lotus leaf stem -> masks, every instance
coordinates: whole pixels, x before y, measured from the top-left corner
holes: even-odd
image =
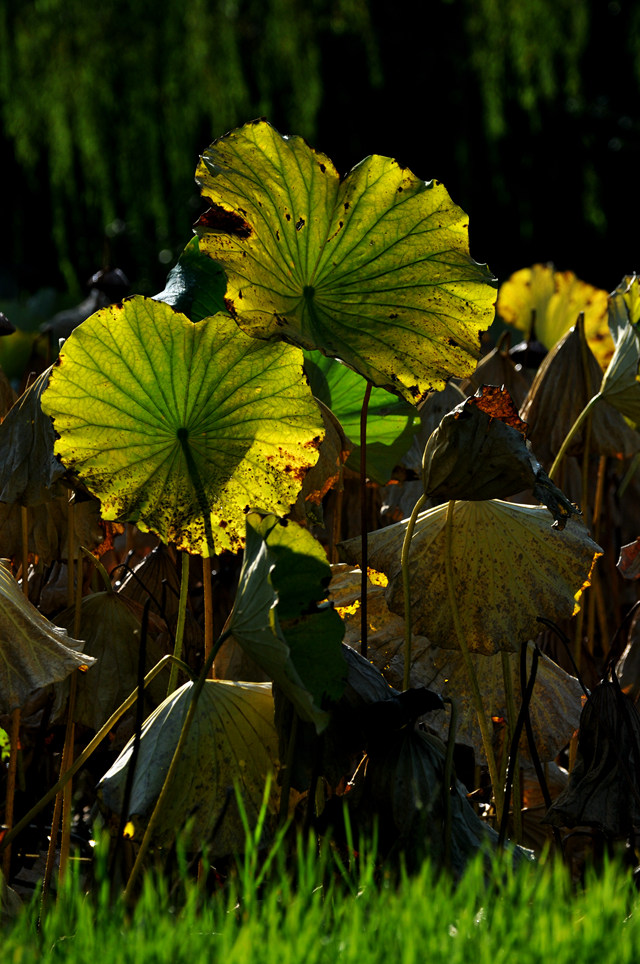
[[[455,499],[448,502],[445,530],[445,567],[449,606],[459,647],[462,653],[471,689],[473,702],[477,714],[493,789],[498,825],[502,820],[504,797],[504,789],[500,783],[490,730],[477,678],[464,633],[456,600],[452,561],[452,550],[453,512],[455,504]]]
[[[134,888],[145,857],[150,844],[155,827],[161,814],[167,794],[175,775],[179,762],[196,710],[199,697],[212,668],[215,657],[223,643],[231,634],[229,630],[225,630],[211,649],[200,674],[193,686],[188,710],[183,722],[179,738],[161,790],[148,822],[135,862],[125,889],[124,898],[125,904],[131,904]]]
[[[507,711],[507,720],[510,745],[509,764],[513,770],[513,818],[516,843],[522,843],[522,791],[519,762],[519,743],[514,743],[514,736],[518,716],[515,702],[510,654],[502,650],[501,655],[504,688]],[[508,796],[505,801],[505,809],[509,808],[509,801]]]
[[[412,538],[418,514],[427,500],[427,495],[423,492],[414,507],[408,522],[401,553],[401,565],[404,601],[404,628],[405,636],[404,659],[403,690],[407,690],[410,685],[412,639],[411,594],[409,563],[410,550]]]
[[[61,776],[57,782],[0,841],[0,852],[4,851],[24,828],[56,797],[59,792],[84,764],[107,736],[122,716],[136,701],[138,694],[137,687],[109,718],[66,772]],[[144,682],[145,688],[174,657],[170,655],[166,655],[146,674]],[[180,666],[187,674],[191,675],[190,667],[178,660]]]
[[[602,397],[600,392],[593,396],[590,400],[575,421],[565,438],[548,474],[549,478],[553,480],[557,473],[560,464],[570,445],[574,438],[597,403]]]
[[[185,551],[181,555],[181,578],[179,604],[173,656],[176,660],[180,659],[182,655],[183,639],[186,615],[190,559],[189,553]],[[167,691],[167,697],[176,689],[178,674],[178,662],[173,662],[171,668],[169,681]]]
[[[451,787],[453,771],[453,763],[458,716],[457,704],[449,697],[444,697],[443,701],[449,704],[451,712],[447,742],[443,778],[444,844],[444,864],[447,869],[451,870],[452,830],[452,820]]]
[[[367,381],[360,418],[360,483],[361,505],[361,556],[362,560],[361,577],[361,643],[360,652],[363,657],[367,658],[367,642],[368,630],[367,607],[368,572],[368,507],[366,477],[366,433],[368,406],[372,388],[372,383]]]

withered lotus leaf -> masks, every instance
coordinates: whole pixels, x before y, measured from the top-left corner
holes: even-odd
[[[535,742],[541,761],[552,761],[566,744],[579,724],[582,690],[577,680],[542,653],[538,666],[530,711]],[[410,686],[426,687],[455,700],[459,711],[455,741],[473,747],[478,762],[485,760],[484,750],[462,653],[434,646],[426,637],[414,635],[412,640]],[[404,623],[402,618],[388,609],[383,588],[368,584],[368,657],[394,688],[402,689],[404,662]],[[340,563],[332,567],[331,597],[345,621],[345,643],[357,647],[360,637],[360,611],[353,604],[361,599],[361,571]],[[472,653],[471,657],[488,716],[508,718],[501,654],[490,656]],[[428,725],[444,740],[448,739],[449,712],[435,710],[429,714]],[[516,710],[520,707],[520,671],[518,654],[508,654],[513,681]],[[523,759],[531,760],[527,738],[523,735],[519,748]]]
[[[423,457],[425,492],[435,501],[446,499],[480,500],[512,496],[523,490],[530,489],[539,501],[547,505],[554,518],[556,527],[563,528],[568,517],[579,514],[577,509],[549,479],[526,441],[526,423],[522,421],[508,392],[495,386],[482,386],[478,391],[446,415],[428,440]]]
[[[601,390],[602,372],[584,337],[582,326],[577,324],[562,339],[545,359],[537,373],[520,413],[529,426],[529,436],[533,448],[543,465],[549,467],[574,423],[589,401]],[[608,404],[599,401],[591,412],[590,449],[592,454],[616,457],[626,457],[634,453],[640,445],[640,436],[631,430],[620,414]],[[576,433],[567,454],[578,455],[584,450],[585,425]],[[587,373],[583,360],[587,358]]]
[[[493,500],[454,503],[451,553],[455,599],[469,651],[490,655],[501,650],[513,652],[539,632],[538,615],[556,620],[572,616],[579,609],[578,600],[589,579],[594,560],[602,553],[581,522],[571,518],[562,532],[549,526],[547,509]],[[409,559],[413,629],[443,648],[456,649],[458,644],[448,593],[444,557],[446,542],[445,526],[447,511],[446,503],[418,515],[412,541]],[[403,615],[404,605],[401,565],[401,555],[408,519],[369,534],[369,566],[387,575],[386,600],[391,610]],[[360,565],[362,541],[358,538],[340,543],[346,561]]]
[[[55,682],[63,680],[76,669],[86,669],[96,662],[93,658],[80,652],[83,643],[68,636],[63,629],[52,624],[26,599],[17,583],[6,567],[0,564],[0,713],[9,713],[25,704],[34,691]]]

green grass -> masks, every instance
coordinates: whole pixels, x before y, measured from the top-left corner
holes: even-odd
[[[640,907],[627,873],[609,864],[583,888],[572,887],[562,867],[523,866],[516,873],[497,863],[488,877],[482,861],[475,861],[457,886],[435,874],[427,864],[416,877],[380,878],[373,860],[364,856],[350,869],[328,852],[318,858],[312,847],[300,847],[293,867],[276,852],[267,866],[253,853],[228,883],[215,895],[203,895],[194,884],[182,888],[180,901],[171,896],[162,877],[147,875],[134,910],[129,917],[121,901],[110,902],[105,878],[90,897],[83,894],[77,880],[70,879],[36,930],[37,907],[26,911],[0,935],[1,964],[59,961],[68,964],[143,964],[147,962],[245,964],[367,964],[378,960],[387,964],[501,964],[614,962],[636,964],[640,956]]]

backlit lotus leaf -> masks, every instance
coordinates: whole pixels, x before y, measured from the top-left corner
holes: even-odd
[[[639,374],[640,356],[640,288],[635,274],[631,279],[625,278],[612,295],[610,305],[610,321],[615,344],[615,351],[603,378],[600,393],[603,398],[637,426],[640,426],[640,378]]]
[[[188,849],[195,850],[205,844],[209,857],[219,857],[244,851],[246,835],[235,797],[236,786],[241,797],[250,827],[255,827],[261,808],[267,779],[271,778],[271,792],[267,802],[268,810],[264,843],[268,838],[268,829],[277,812],[277,789],[275,780],[278,740],[273,720],[274,711],[271,684],[207,680],[199,697],[194,718],[153,837],[154,846],[166,847],[188,827],[188,837],[182,841]],[[147,719],[143,725],[127,817],[133,825],[133,839],[139,843],[164,783],[190,703],[194,683],[188,682],[172,693]],[[119,816],[123,807],[128,767],[132,757],[133,738],[97,786],[102,806]]]
[[[570,617],[579,610],[578,600],[589,579],[594,560],[602,553],[581,522],[570,518],[561,532],[551,527],[547,509],[493,500],[476,502],[456,502],[454,507],[451,552],[455,601],[469,651],[489,655],[499,651],[516,651],[539,632],[538,615],[554,620]],[[409,563],[414,631],[427,637],[433,644],[450,650],[459,647],[449,600],[444,559],[447,505],[443,504],[418,515],[411,546]],[[369,534],[369,567],[387,575],[386,601],[392,611],[403,614],[404,604],[400,558],[408,520]],[[347,561],[360,565],[360,538],[340,544]]]
[[[243,545],[245,512],[256,506],[283,516],[295,502],[307,470],[316,463],[323,432],[322,418],[302,373],[302,352],[283,343],[268,343],[247,337],[227,314],[221,313],[196,324],[163,303],[139,296],[95,313],[68,337],[43,398],[43,409],[52,416],[59,439],[55,449],[65,464],[74,469],[102,502],[104,519],[135,521],[140,528],[156,532],[165,542],[175,542],[179,548],[209,556],[224,549],[236,550]]]
[[[68,636],[64,630],[54,625],[40,613],[24,596],[21,589],[11,574],[4,566],[0,564],[0,713],[9,713],[25,704],[34,691],[54,682],[65,679],[76,669],[86,669],[96,661],[79,651],[83,643]]]
[[[527,339],[531,338],[533,330],[537,338],[549,351],[577,321],[580,314],[584,313],[585,333],[589,344],[601,368],[605,369],[613,352],[613,344],[607,323],[608,293],[582,281],[572,271],[556,272],[552,264],[536,264],[515,272],[500,287],[497,306],[499,316],[522,332]]]
[[[339,358],[377,386],[388,388],[415,402],[453,375],[469,375],[478,354],[480,331],[489,327],[494,317],[495,283],[487,267],[472,260],[468,250],[468,218],[438,181],[424,182],[389,158],[370,155],[341,179],[330,159],[311,149],[301,137],[282,137],[268,122],[259,119],[216,140],[203,154],[195,175],[209,207],[196,224],[201,249],[223,266],[228,279],[226,303],[241,327],[255,337],[278,338]]]

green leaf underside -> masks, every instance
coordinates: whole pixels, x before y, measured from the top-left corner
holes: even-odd
[[[372,388],[367,411],[367,476],[382,484],[388,482],[394,467],[410,446],[413,438],[413,424],[417,411],[414,406],[381,388]],[[330,358],[317,351],[305,351],[305,368],[313,394],[330,408],[340,423],[345,434],[354,447],[347,462],[350,468],[359,471],[360,447],[360,417],[367,383],[362,377],[336,359]]]
[[[307,469],[317,461],[317,449],[323,433],[321,415],[302,374],[302,353],[284,344],[268,344],[246,337],[229,316],[221,313],[197,324],[158,301],[136,297],[96,313],[69,337],[43,397],[43,408],[52,418],[60,438],[55,448],[65,464],[75,469],[103,504],[104,519],[127,519],[188,551],[210,555],[224,549],[235,551],[243,545],[245,511],[261,506],[282,516],[295,501]]]
[[[192,238],[183,251],[178,261],[167,277],[165,289],[153,298],[163,302],[185,315],[195,322],[225,310],[224,297],[226,289],[226,280],[222,267],[200,252],[197,238]]]
[[[257,337],[282,337],[298,345],[338,357],[377,386],[394,390],[416,402],[429,390],[443,385],[448,376],[470,374],[478,353],[478,333],[492,324],[495,296],[490,270],[469,258],[467,218],[438,181],[424,182],[389,158],[372,156],[362,161],[341,181],[331,161],[297,137],[282,137],[267,123],[258,120],[214,142],[204,154],[195,174],[203,194],[214,205],[197,223],[201,249],[224,267],[228,279],[227,298],[241,327]]]
[[[325,597],[330,571],[319,545],[307,531],[292,522],[281,526],[272,514],[264,518],[253,512],[247,518],[246,549],[235,603],[226,627],[242,648],[281,688],[303,719],[315,723],[318,732],[326,726],[329,717],[321,706],[324,696],[338,699],[344,687],[345,667],[341,649],[343,626],[338,614],[331,609],[318,608],[317,604]]]

